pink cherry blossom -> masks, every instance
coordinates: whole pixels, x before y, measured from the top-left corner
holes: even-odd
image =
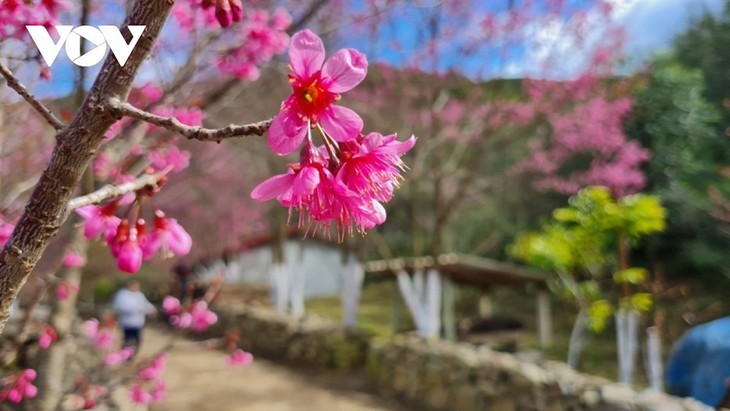
[[[211,325],[215,324],[217,321],[217,315],[209,309],[207,303],[204,301],[198,301],[192,305],[190,312],[192,319],[190,327],[193,331],[199,332],[204,331]]]
[[[403,142],[396,141],[396,135],[384,136],[378,133],[371,133],[364,137],[354,153],[343,164],[338,174],[339,179],[349,188],[359,194],[378,201],[386,202],[391,200],[394,187],[399,186],[400,174],[405,168],[405,164],[399,158],[415,145],[416,140],[414,136]]]
[[[166,354],[161,354],[156,356],[148,366],[139,371],[137,377],[142,380],[146,381],[148,380],[152,380],[160,376],[165,369],[167,356]]]
[[[110,349],[114,344],[114,331],[108,327],[104,327],[100,328],[98,319],[89,319],[84,324],[84,333],[92,342],[95,347],[103,349]]]
[[[190,327],[193,319],[192,315],[188,312],[185,312],[178,315],[174,315],[170,317],[170,323],[174,326],[178,328],[185,329]]]
[[[43,330],[39,336],[38,344],[40,348],[44,349],[48,349],[51,345],[57,339],[57,335],[55,331],[49,324],[44,324]]]
[[[292,72],[290,78],[293,94],[282,103],[282,110],[275,118],[268,132],[268,140],[272,151],[279,155],[286,155],[294,151],[300,146],[306,135],[309,127],[320,126],[334,141],[343,142],[356,138],[363,128],[362,119],[352,110],[335,104],[340,98],[341,93],[351,90],[365,78],[367,71],[367,58],[355,49],[343,49],[338,51],[325,62],[325,50],[321,39],[308,29],[295,34],[291,40],[289,55]]]
[[[84,220],[84,234],[87,239],[95,238],[101,234],[105,236],[112,232],[116,232],[121,220],[114,215],[118,207],[118,202],[112,202],[105,206],[99,207],[92,205],[81,207],[75,210]]]
[[[239,348],[228,355],[225,359],[226,364],[230,367],[244,367],[251,364],[254,358],[252,354],[244,351]]]
[[[72,268],[82,267],[86,262],[83,256],[78,253],[73,251],[67,250],[64,254],[62,261],[62,264],[67,267]]]
[[[104,361],[105,365],[110,366],[116,366],[131,358],[134,352],[133,348],[129,347],[125,347],[120,350],[115,352],[111,352],[106,355]]]
[[[56,297],[60,300],[66,300],[70,294],[78,292],[79,288],[77,284],[70,283],[66,281],[60,281],[57,286],[55,291]]]
[[[394,188],[398,186],[405,166],[399,158],[414,146],[416,139],[412,137],[404,142],[397,141],[395,135],[385,137],[378,133],[372,133],[367,136],[362,136],[350,141],[329,147],[333,157],[323,148],[315,149],[308,141],[302,155],[301,163],[290,165],[288,173],[271,177],[254,188],[250,196],[260,202],[276,198],[283,206],[300,211],[299,225],[309,224],[308,219],[314,220],[326,230],[334,226],[340,240],[355,227],[362,232],[385,222],[386,213],[381,203],[391,200]]]
[[[167,315],[171,315],[179,313],[181,309],[181,304],[180,300],[174,297],[170,296],[166,296],[163,300],[162,305],[162,309],[163,313]]]
[[[37,387],[32,384],[32,382],[36,377],[36,372],[32,369],[26,369],[10,375],[3,378],[3,385],[0,391],[0,401],[9,401],[15,404],[19,404],[26,398],[34,398],[38,392]]]
[[[14,224],[7,223],[0,215],[0,247],[4,246],[11,235],[14,229]]]
[[[142,385],[138,383],[133,383],[130,389],[131,397],[132,402],[137,405],[146,405],[152,403],[152,395],[147,392]]]
[[[179,256],[184,256],[188,254],[192,246],[192,238],[175,219],[168,219],[161,210],[156,210],[154,217],[154,223],[153,230],[146,234],[140,243],[143,259],[151,259],[159,250],[163,250],[163,255],[166,257],[172,254]]]
[[[132,274],[137,272],[141,266],[143,254],[139,244],[140,236],[144,236],[143,228],[145,224],[143,220],[138,221],[136,225],[130,226],[129,221],[125,219],[121,221],[113,238],[108,242],[113,255],[117,261],[117,267],[122,271]]]
[[[181,150],[175,146],[169,146],[163,151],[153,151],[148,155],[152,164],[150,165],[157,171],[161,171],[167,169],[168,167],[174,172],[178,172],[183,170],[188,167],[191,153],[185,150]]]

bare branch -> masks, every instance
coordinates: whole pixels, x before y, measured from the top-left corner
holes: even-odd
[[[62,130],[66,125],[52,113],[48,107],[47,107],[32,95],[30,91],[19,81],[8,67],[2,62],[0,62],[0,72],[4,77],[9,87],[16,91],[21,96],[40,114],[44,117],[49,124],[57,130]]]
[[[210,129],[197,126],[189,126],[182,123],[174,117],[164,117],[145,111],[134,106],[127,102],[123,102],[116,98],[108,99],[107,109],[122,116],[126,116],[141,120],[179,134],[189,139],[220,142],[224,139],[242,137],[262,136],[268,129],[272,120],[267,120],[255,123],[240,125],[230,125],[226,127],[217,129]]]
[[[68,210],[73,210],[85,206],[99,203],[108,199],[121,196],[130,192],[140,190],[146,187],[157,187],[160,181],[164,178],[166,173],[159,173],[155,174],[147,174],[132,181],[118,185],[109,184],[95,191],[85,195],[74,198],[69,201]]]

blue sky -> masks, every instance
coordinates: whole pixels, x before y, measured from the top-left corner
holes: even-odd
[[[670,46],[673,38],[687,28],[692,18],[699,16],[705,9],[717,14],[722,11],[724,0],[613,0],[615,4],[614,11],[614,20],[627,28],[628,38],[626,49],[632,67],[636,67],[649,58],[652,54],[667,50]],[[478,66],[488,66],[492,76],[511,77],[521,77],[527,75],[534,75],[534,61],[538,61],[543,47],[538,44],[513,47],[509,61],[453,61],[448,64],[459,64],[471,70]],[[399,19],[399,24],[382,32],[384,37],[399,38],[406,44],[415,42],[414,25],[423,25],[422,16],[425,9],[416,7],[413,3],[408,3],[390,12]],[[65,94],[70,92],[74,77],[73,69],[65,54],[61,53],[53,67],[53,80],[49,82],[37,82],[34,87],[37,93],[44,96]],[[374,59],[378,59],[397,64],[402,63],[408,54],[407,44],[403,53],[382,52],[383,47],[366,43],[362,38],[351,37],[344,40],[345,45],[360,48]],[[565,39],[551,33],[547,27],[535,26],[535,38],[544,38],[557,43],[558,53],[565,53],[566,62],[576,59]],[[563,72],[555,72],[547,76],[564,77],[570,75],[570,64],[566,64]],[[426,1],[434,3],[438,0],[419,0],[423,5]],[[565,43],[562,52],[560,48],[560,42]],[[27,76],[32,77],[36,74],[28,72]],[[348,30],[346,25],[339,30]],[[573,0],[579,4],[581,0]],[[579,58],[574,63],[579,64]]]

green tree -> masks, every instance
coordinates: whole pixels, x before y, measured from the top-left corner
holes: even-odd
[[[720,112],[705,96],[704,78],[701,70],[684,68],[674,56],[661,56],[654,61],[643,88],[636,97],[633,110],[625,125],[627,134],[652,151],[652,157],[647,166],[648,192],[659,197],[669,212],[668,228],[661,236],[655,236],[648,247],[653,260],[665,262],[669,273],[675,275],[706,275],[715,280],[720,272],[730,278],[730,256],[726,251],[730,245],[730,239],[712,215],[715,206],[708,193],[712,186],[721,189],[729,184],[718,172],[728,157],[730,140],[719,132]]]

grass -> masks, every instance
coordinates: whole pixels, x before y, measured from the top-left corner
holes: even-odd
[[[358,327],[373,334],[377,338],[388,339],[394,335],[394,330],[405,331],[413,328],[409,314],[403,305],[399,294],[394,282],[383,281],[369,284],[363,288],[358,313]],[[318,315],[338,322],[342,322],[342,310],[339,296],[314,298],[306,301],[306,312]]]

